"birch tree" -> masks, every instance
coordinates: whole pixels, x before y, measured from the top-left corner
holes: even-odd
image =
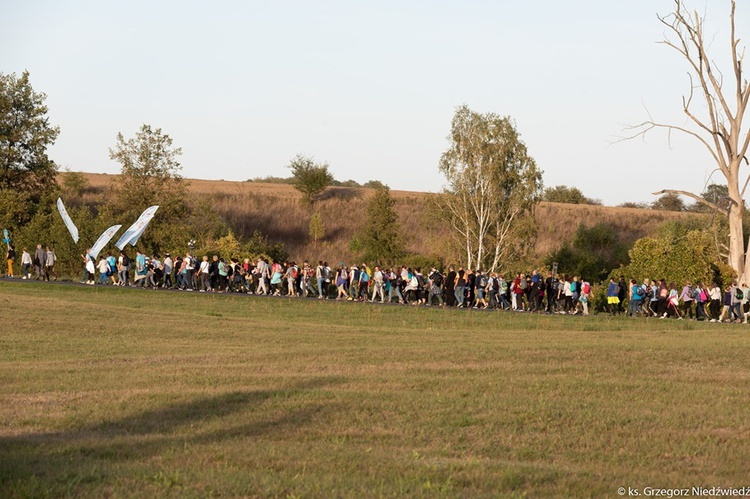
[[[716,167],[714,172],[719,172],[725,178],[729,200],[728,207],[719,205],[703,196],[682,190],[666,189],[653,194],[657,195],[669,193],[687,196],[726,216],[729,222],[729,232],[728,263],[746,282],[750,282],[750,267],[745,250],[745,241],[742,224],[744,205],[743,200],[750,181],[750,172],[741,170],[742,164],[748,165],[747,153],[750,142],[750,130],[743,121],[750,97],[750,89],[747,78],[743,76],[743,61],[746,47],[740,47],[740,40],[737,33],[735,0],[730,1],[728,40],[720,44],[715,42],[713,36],[706,33],[705,18],[696,11],[690,11],[682,0],[674,0],[674,11],[665,16],[658,16],[659,21],[667,28],[667,35],[662,43],[674,50],[686,61],[689,69],[689,90],[682,100],[682,109],[687,118],[686,125],[664,124],[651,119],[634,128],[641,128],[638,136],[655,129],[663,129],[684,134],[698,141],[705,148]],[[731,67],[721,69],[716,61],[725,59]],[[718,47],[725,52],[718,59],[712,51]]]
[[[520,235],[533,225],[533,211],[542,194],[542,174],[519,136],[511,119],[491,113],[481,114],[472,111],[466,106],[460,106],[454,116],[450,135],[451,147],[441,157],[439,169],[446,177],[448,184],[441,199],[444,214],[449,223],[454,242],[464,256],[468,268],[482,267],[493,271],[509,263],[512,258],[520,256],[530,241],[528,234]]]

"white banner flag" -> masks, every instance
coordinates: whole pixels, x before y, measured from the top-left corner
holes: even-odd
[[[115,225],[105,230],[96,242],[92,247],[89,253],[93,259],[96,259],[99,253],[106,245],[112,238],[116,233],[123,225]]]
[[[70,217],[60,197],[57,202],[57,207],[60,214],[75,243],[77,243],[79,239],[78,229],[77,228]]]
[[[136,243],[143,233],[159,207],[157,204],[148,208],[143,212],[135,223],[129,227],[125,233],[120,238],[116,244],[116,245],[121,251],[128,244],[135,245]]]

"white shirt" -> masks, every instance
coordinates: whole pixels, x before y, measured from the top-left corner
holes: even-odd
[[[103,274],[108,272],[109,270],[109,266],[106,260],[107,259],[101,259],[98,264],[98,266],[99,272]]]

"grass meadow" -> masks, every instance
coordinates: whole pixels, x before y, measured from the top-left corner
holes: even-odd
[[[747,326],[617,318],[544,316],[219,295],[13,282],[0,283],[0,497],[216,496],[279,497],[370,497],[391,496],[502,497],[617,496],[618,487],[748,486],[750,378]]]

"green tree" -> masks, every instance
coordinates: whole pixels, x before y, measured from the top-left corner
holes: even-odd
[[[59,127],[50,125],[47,115],[48,109],[45,103],[46,95],[34,91],[30,83],[28,71],[24,71],[20,78],[13,74],[0,74],[0,189],[10,189],[28,193],[34,201],[38,201],[42,195],[56,185],[57,166],[47,155],[47,147],[53,144],[59,134]]]
[[[80,198],[90,187],[90,184],[87,178],[80,172],[76,172],[66,169],[64,174],[62,176],[62,189],[64,194],[68,197]]]
[[[583,204],[598,205],[602,204],[599,200],[587,198],[579,188],[560,185],[559,186],[551,187],[544,189],[542,200],[547,202],[551,202],[571,204]]]
[[[31,197],[29,193],[24,192],[11,189],[0,189],[0,229],[5,228],[12,229],[21,227],[28,222],[31,217],[30,211]]]
[[[271,242],[267,236],[256,230],[251,238],[246,245],[244,245],[245,252],[249,254],[252,260],[261,256],[268,258],[275,262],[279,262],[287,260],[288,254],[282,242]]]
[[[323,223],[319,213],[315,212],[311,217],[309,225],[309,235],[310,239],[315,247],[325,236],[325,227]]]
[[[301,192],[308,203],[312,203],[333,181],[333,176],[328,170],[329,164],[316,164],[312,158],[301,155],[297,155],[288,166],[292,171],[293,183],[294,187]]]
[[[688,280],[698,280],[709,283],[715,280],[720,284],[735,277],[735,271],[722,261],[715,244],[714,235],[709,230],[690,230],[683,234],[679,232],[667,232],[657,237],[647,237],[637,240],[629,253],[630,261],[628,265],[614,271],[613,274],[635,278],[639,281],[644,278],[661,279],[681,284]]]
[[[362,187],[359,183],[352,179],[350,179],[343,181],[339,181],[334,179],[330,182],[329,186],[342,187],[352,187],[357,188]]]
[[[369,180],[362,185],[363,188],[378,189],[386,186],[384,183],[378,180]]]
[[[706,186],[705,190],[701,193],[701,197],[713,204],[721,210],[728,210],[731,204],[727,186],[713,183]],[[715,211],[714,209],[703,203],[697,201],[688,208],[689,211],[706,213],[707,212]]]
[[[216,241],[216,244],[219,255],[227,261],[231,258],[235,257],[239,257],[241,249],[241,243],[230,229],[227,234]]]
[[[647,209],[649,209],[651,205],[649,203],[643,202],[624,202],[617,206],[623,208]]]
[[[579,224],[575,237],[571,244],[567,243],[546,257],[544,261],[547,266],[551,267],[553,262],[557,262],[559,272],[563,274],[579,275],[595,281],[605,280],[612,270],[628,261],[628,247],[621,243],[614,228],[610,224],[601,223],[590,227]]]
[[[390,189],[385,185],[376,190],[374,194],[368,201],[366,212],[366,218],[356,238],[356,243],[351,246],[358,249],[364,259],[370,262],[382,265],[394,263],[405,254],[403,242],[399,233],[400,229],[398,221],[398,215],[394,208],[395,202],[390,193]]]
[[[528,152],[511,119],[491,113],[483,115],[472,111],[465,105],[457,109],[452,122],[450,149],[443,154],[440,161],[440,171],[447,177],[448,187],[441,198],[444,215],[448,222],[456,249],[465,256],[464,264],[472,268],[481,266],[493,270],[524,255],[533,243],[535,231],[534,209],[542,195],[542,172]]]
[[[135,220],[146,207],[153,205],[160,206],[148,229],[138,244],[151,251],[173,250],[176,243],[181,245],[195,233],[189,223],[190,211],[187,201],[187,185],[179,174],[181,167],[176,158],[183,153],[181,149],[173,147],[173,140],[159,128],[155,129],[144,123],[133,138],[127,140],[118,132],[116,146],[110,149],[110,158],[121,164],[121,175],[113,180],[111,201],[108,216],[121,221],[127,225]]]
[[[665,193],[652,203],[651,208],[654,210],[671,211],[675,211],[679,212],[686,211],[686,207],[685,204],[678,194],[674,193]]]

